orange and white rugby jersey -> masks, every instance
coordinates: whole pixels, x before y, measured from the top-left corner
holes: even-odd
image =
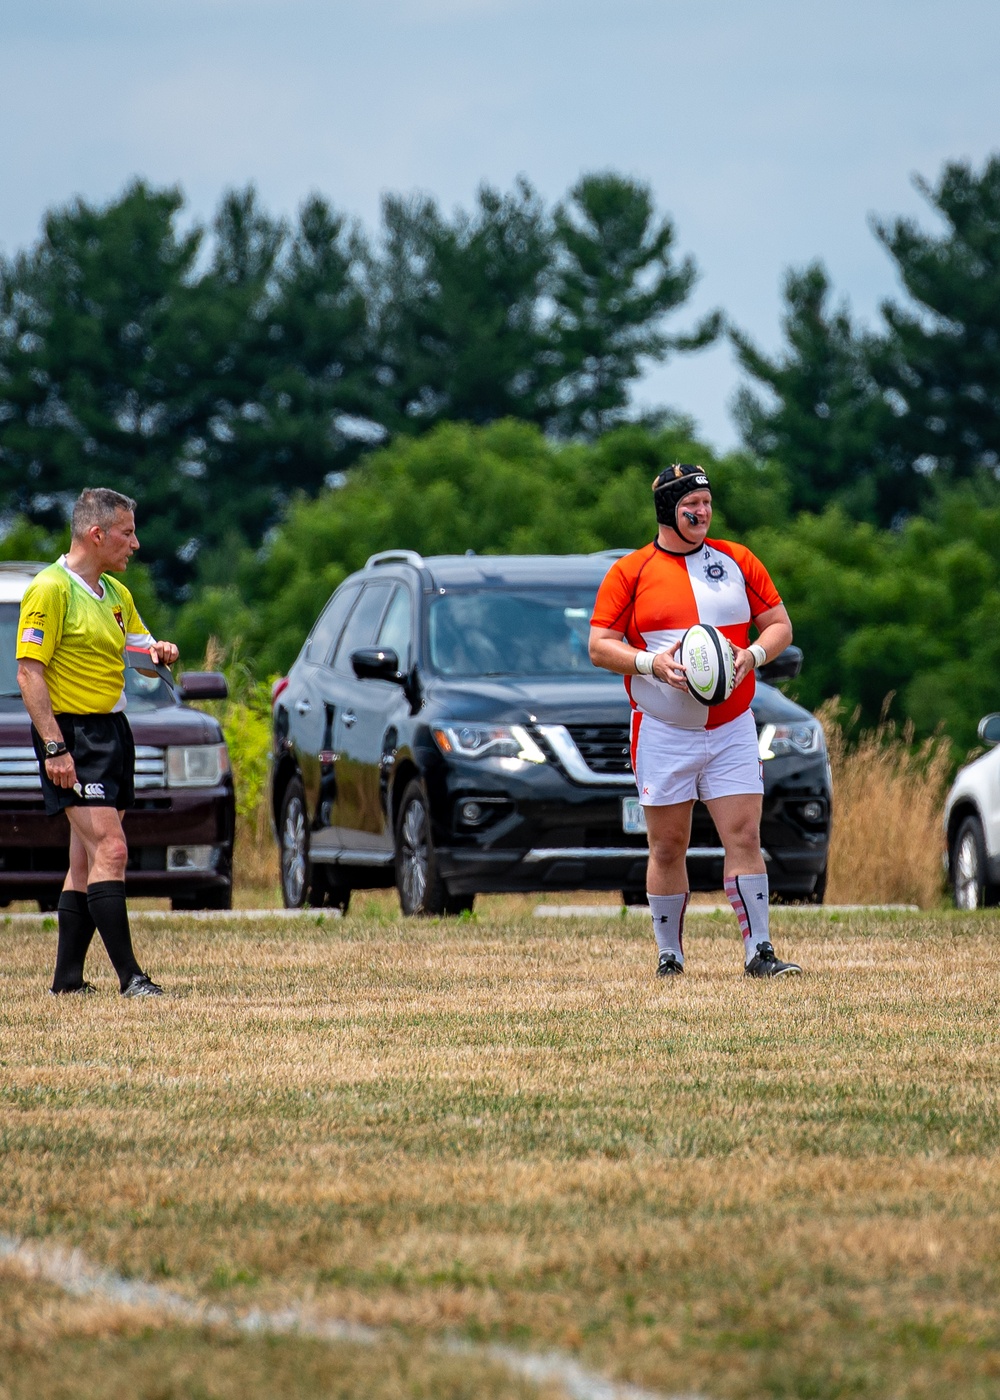
[[[782,602],[764,566],[746,547],[726,541],[707,540],[700,549],[684,555],[667,552],[655,542],[613,563],[599,589],[591,622],[598,628],[619,630],[630,645],[656,653],[670,649],[690,626],[699,623],[715,625],[736,647],[748,646],[751,621]],[[716,728],[746,711],[756,690],[753,671],[726,701],[711,707],[657,679],[641,675],[624,677],[632,708],[684,729]]]

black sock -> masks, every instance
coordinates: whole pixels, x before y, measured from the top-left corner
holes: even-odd
[[[83,982],[84,963],[95,929],[95,922],[89,908],[87,892],[63,889],[57,905],[58,927],[57,957],[52,987],[53,992],[63,992],[79,988]]]
[[[124,990],[132,976],[141,971],[133,953],[125,894],[125,881],[103,881],[89,884],[87,891],[89,909],[119,978],[120,989]]]

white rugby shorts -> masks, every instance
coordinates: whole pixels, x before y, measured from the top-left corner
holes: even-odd
[[[683,729],[636,710],[631,718],[631,749],[640,802],[643,806],[666,806],[697,799],[706,800],[727,796],[763,793],[763,766],[759,756],[756,726],[751,710],[714,729]]]

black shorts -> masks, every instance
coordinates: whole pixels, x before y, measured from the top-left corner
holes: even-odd
[[[46,772],[43,740],[32,725],[32,744],[39,759],[41,783],[46,813],[51,815],[72,806],[127,808],[134,805],[135,746],[130,726],[124,713],[80,715],[59,714],[55,717],[76,767],[77,783],[75,789],[55,786]]]

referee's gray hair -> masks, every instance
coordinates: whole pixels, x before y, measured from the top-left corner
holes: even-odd
[[[72,513],[72,534],[74,539],[82,539],[88,530],[95,525],[105,529],[111,526],[119,512],[134,512],[137,501],[116,491],[106,488],[87,488],[80,495],[74,505]]]

